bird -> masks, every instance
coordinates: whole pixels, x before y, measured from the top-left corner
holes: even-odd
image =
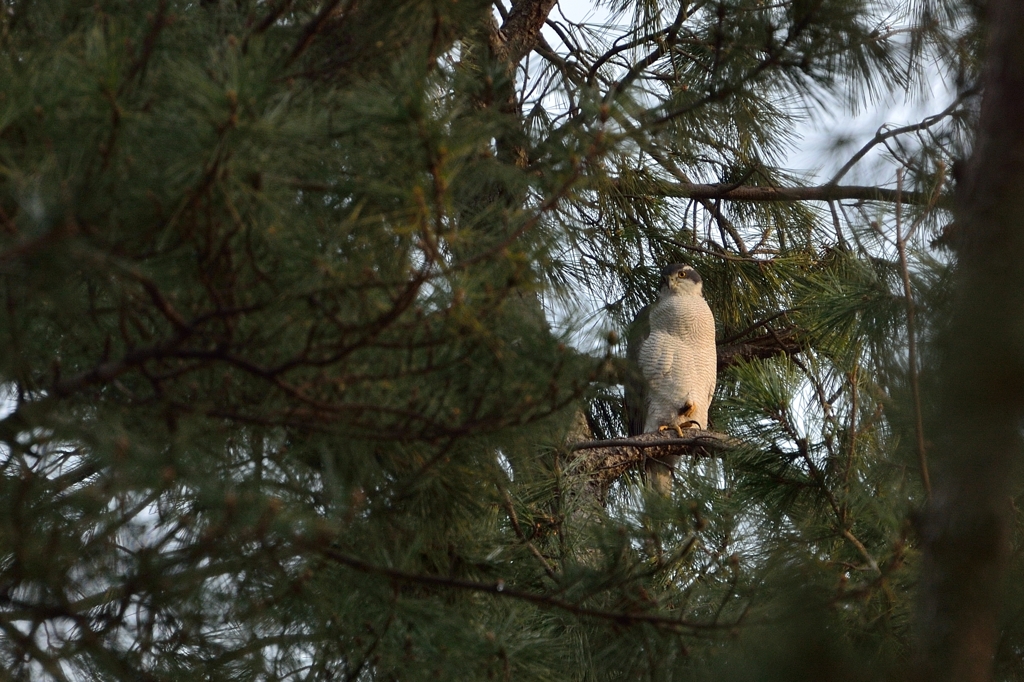
[[[662,272],[660,292],[657,301],[640,312],[633,324],[628,338],[627,355],[637,366],[637,374],[626,386],[627,427],[630,435],[672,429],[682,436],[685,428],[707,429],[709,408],[713,398],[717,377],[717,359],[714,316],[703,295],[703,281],[699,273],[690,265],[675,263],[665,267]],[[647,478],[652,487],[665,496],[671,492],[672,470],[678,456],[647,459],[645,466]]]

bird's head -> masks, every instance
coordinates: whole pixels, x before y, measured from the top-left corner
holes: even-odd
[[[702,296],[702,279],[699,273],[690,266],[676,263],[666,266],[662,272],[662,292]]]

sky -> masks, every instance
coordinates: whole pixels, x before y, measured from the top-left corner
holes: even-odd
[[[782,161],[782,166],[806,175],[809,182],[826,181],[885,124],[899,126],[913,123],[942,110],[956,97],[955,89],[943,82],[937,71],[929,81],[929,92],[910,101],[902,95],[894,95],[885,101],[855,112],[838,107],[825,105],[812,112],[810,118],[794,128],[794,144],[789,156]],[[550,16],[556,20],[563,16],[570,21],[600,24],[609,21],[611,15],[605,3],[595,0],[559,0]],[[866,156],[843,180],[850,184],[875,184],[882,162],[880,153],[874,152]],[[544,34],[549,43],[556,48],[562,44],[556,33],[549,28],[544,28]],[[838,149],[835,143],[840,140],[849,141]]]

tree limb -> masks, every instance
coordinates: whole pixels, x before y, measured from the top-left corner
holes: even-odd
[[[581,454],[577,460],[574,473],[585,478],[588,487],[595,488],[598,499],[603,499],[608,487],[628,470],[640,466],[649,459],[674,456],[711,457],[721,452],[738,446],[740,441],[724,434],[700,429],[686,429],[681,436],[671,430],[660,432],[645,433],[631,438],[579,442],[572,445],[571,450]]]
[[[738,186],[731,184],[707,184],[661,181],[652,191],[665,196],[704,200],[717,199],[748,202],[809,201],[878,201],[894,203],[899,199],[903,204],[928,205],[934,202],[937,207],[948,209],[952,207],[952,196],[944,193],[936,202],[929,192],[899,192],[895,189],[871,186],[833,185],[777,187],[759,186]]]
[[[500,35],[503,40],[496,51],[496,55],[512,69],[537,45],[541,30],[557,0],[519,0],[513,3],[512,7],[500,28]]]

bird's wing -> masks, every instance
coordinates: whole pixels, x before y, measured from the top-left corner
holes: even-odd
[[[648,388],[639,361],[641,347],[650,334],[649,314],[651,305],[642,308],[626,330],[628,370],[624,382],[624,405],[625,419],[628,435],[633,436],[643,433],[646,419],[648,396]]]

